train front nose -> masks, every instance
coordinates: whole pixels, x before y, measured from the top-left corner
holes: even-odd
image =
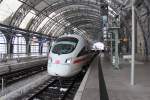
[[[53,55],[52,56],[51,61],[49,61],[48,65],[48,69],[47,69],[49,74],[53,76],[68,77],[72,76],[74,73],[74,68],[76,68],[78,67],[74,67],[74,66],[71,61],[73,59],[71,58],[72,56],[71,54],[59,55],[55,55],[57,54]]]
[[[68,66],[66,65],[55,64],[51,64],[48,68],[48,73],[53,76],[58,76],[67,77],[69,72]]]

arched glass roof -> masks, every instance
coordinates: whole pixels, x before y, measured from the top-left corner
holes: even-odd
[[[4,20],[8,20],[5,24],[25,29],[30,29],[28,30],[40,32],[44,34],[53,35],[53,36],[63,34],[64,30],[65,32],[65,27],[71,27],[72,29],[77,28],[77,30],[79,30],[83,32],[91,33],[95,30],[100,31],[101,27],[101,16],[104,12],[105,13],[105,15],[108,9],[108,14],[113,17],[120,12],[120,11],[124,6],[124,8],[128,5],[130,5],[130,0],[3,0],[0,4],[0,23],[3,23]]]

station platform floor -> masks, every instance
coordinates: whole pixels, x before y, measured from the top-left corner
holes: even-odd
[[[118,70],[114,69],[111,64],[111,63],[108,58],[104,57],[103,57],[99,55],[94,60],[91,65],[79,88],[75,97],[74,100],[150,100],[150,77],[149,79],[150,73],[150,62],[142,62],[136,61],[135,64],[135,84],[133,87],[130,83],[130,74],[131,66],[129,61],[120,60],[120,66],[119,64],[120,69]],[[97,64],[100,63],[99,65]]]
[[[48,58],[46,56],[42,56],[34,57],[35,56],[31,57],[32,56],[28,57],[24,57],[18,59],[20,60],[18,62],[17,58],[13,59],[10,59],[5,62],[0,62],[0,67],[3,67],[9,65],[15,65],[19,63],[29,62],[35,60],[46,58]]]

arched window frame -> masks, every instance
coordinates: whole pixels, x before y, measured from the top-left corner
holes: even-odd
[[[39,46],[39,41],[37,37],[32,37],[31,40],[30,46],[30,50],[31,56],[39,56],[40,52],[39,53],[39,48],[40,44]]]
[[[16,57],[22,57],[26,56],[26,42],[25,37],[20,34],[16,34],[13,38],[13,43],[12,41],[13,47],[13,55],[14,59]]]
[[[49,51],[49,41],[47,41],[43,43],[42,51],[42,55],[47,55]]]
[[[5,55],[3,54],[7,54],[7,41],[5,36],[0,30],[0,58],[1,58]]]

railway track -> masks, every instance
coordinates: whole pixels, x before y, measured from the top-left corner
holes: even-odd
[[[91,63],[94,58],[94,56],[91,61],[87,66],[83,67],[83,71],[79,73],[79,74],[75,76],[70,78],[66,78],[52,77],[50,79],[39,86],[27,92],[27,93],[15,98],[14,100],[73,100],[74,96],[76,93],[80,84],[82,81],[90,63]],[[96,57],[96,54],[95,55]]]
[[[47,69],[46,65],[42,66],[38,66],[37,68],[37,66],[30,68],[20,70],[16,71],[1,75],[0,78],[2,81],[3,79],[3,83],[4,87],[5,87],[12,84],[13,83],[14,83],[20,80],[28,77],[34,75]],[[2,82],[0,82],[0,86],[2,86]]]
[[[40,86],[34,89],[23,96],[15,99],[18,100],[73,100],[73,98],[85,74],[85,72],[82,72],[77,75],[73,77],[69,78],[62,78],[54,77],[50,78],[50,79]]]

